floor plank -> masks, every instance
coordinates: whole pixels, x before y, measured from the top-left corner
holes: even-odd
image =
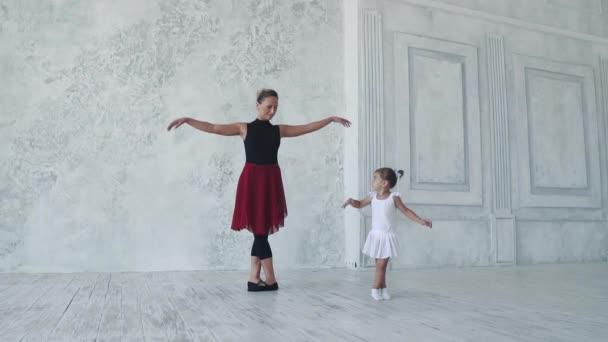
[[[37,335],[43,335],[52,329],[52,321],[72,297],[75,291],[74,287],[77,281],[78,275],[70,274],[56,276],[50,289],[12,324],[10,328],[0,335],[0,340],[7,341],[26,341],[30,340],[34,341],[38,339]]]
[[[74,295],[64,309],[47,338],[50,341],[69,341],[74,339],[74,336],[83,318],[94,290],[98,286],[102,286],[100,282],[102,275],[94,273],[86,273],[81,275],[79,287]]]

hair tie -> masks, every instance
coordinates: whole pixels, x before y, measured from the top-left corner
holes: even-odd
[[[404,172],[403,170],[393,169],[393,172],[394,170],[396,176],[398,177],[396,178],[401,178],[403,176]]]

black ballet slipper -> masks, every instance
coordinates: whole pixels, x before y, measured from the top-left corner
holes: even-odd
[[[249,292],[255,292],[266,291],[267,284],[261,280],[258,283],[250,282],[247,283]]]
[[[261,279],[257,284],[252,282],[248,282],[248,292],[252,292],[275,291],[278,290],[278,283],[273,283],[275,284],[269,285]]]
[[[278,282],[275,282],[275,283],[271,285],[267,284],[266,285],[266,289],[264,290],[269,291],[277,291],[279,289]]]

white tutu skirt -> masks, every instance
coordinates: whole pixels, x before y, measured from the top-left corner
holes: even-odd
[[[369,233],[366,240],[362,252],[370,257],[378,259],[384,259],[397,256],[399,249],[399,242],[397,236],[392,232],[388,232],[372,229]]]

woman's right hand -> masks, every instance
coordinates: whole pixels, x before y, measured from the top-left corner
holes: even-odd
[[[352,205],[352,198],[350,198],[343,204],[342,208],[346,208],[348,205]]]
[[[179,127],[188,121],[191,118],[186,117],[182,117],[171,122],[167,129],[169,131],[173,128],[177,128]]]

